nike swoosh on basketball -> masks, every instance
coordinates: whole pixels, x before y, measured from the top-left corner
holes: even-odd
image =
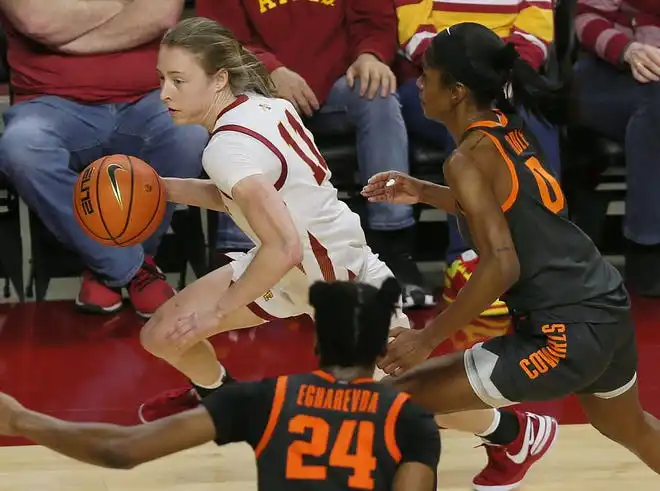
[[[121,209],[123,209],[123,202],[120,189],[117,182],[115,173],[119,170],[124,170],[121,165],[117,164],[109,164],[106,169],[112,187],[113,193]]]

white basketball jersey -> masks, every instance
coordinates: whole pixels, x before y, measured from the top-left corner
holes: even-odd
[[[301,271],[307,277],[305,283],[315,279],[346,280],[359,275],[369,253],[359,217],[338,199],[337,191],[329,181],[331,174],[316,146],[312,135],[304,126],[294,107],[286,100],[249,94],[241,96],[220,115],[209,143],[204,153],[204,168],[220,189],[226,208],[238,226],[259,246],[259,239],[250,227],[242,211],[232,199],[231,189],[240,180],[251,175],[262,174],[273,183],[286,205],[298,230],[304,249],[303,263],[289,274],[299,278]]]

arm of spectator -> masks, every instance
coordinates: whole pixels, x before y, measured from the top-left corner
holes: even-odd
[[[548,55],[548,48],[554,37],[553,0],[537,0],[533,2],[522,2],[522,8],[517,16],[510,34],[505,40],[515,46],[521,58],[528,62],[531,66],[538,70],[544,65]]]
[[[267,49],[254,31],[250,25],[244,8],[239,0],[224,0],[221,2],[217,0],[196,0],[196,13],[200,16],[215,20],[232,31],[235,37],[262,62],[269,72],[272,72],[283,65],[272,52]]]
[[[412,2],[409,0],[396,0],[395,4],[398,21],[398,40],[406,58],[416,65],[421,67],[421,59],[424,52],[431,42],[433,38],[437,33],[437,29],[431,18],[433,11],[433,0],[420,0],[416,2]]]
[[[184,6],[184,0],[158,0],[158,7],[154,9],[154,0],[133,0],[125,6],[121,12],[105,23],[70,42],[58,46],[58,50],[65,53],[75,55],[95,54],[124,51],[155,40],[167,30],[178,22]]]
[[[11,24],[21,33],[39,43],[49,46],[55,46],[70,42],[107,22],[122,11],[128,0],[0,0],[0,8]]]
[[[613,64],[618,65],[622,63],[625,50],[632,41],[631,37],[617,26],[621,14],[620,8],[623,0],[578,0],[575,22],[576,33],[582,47],[603,59]],[[626,18],[622,18],[621,23],[626,26],[630,21]]]
[[[349,41],[352,48],[352,61],[356,60],[361,54],[371,54],[384,64],[389,65],[393,62],[397,49],[396,26],[397,22],[394,4],[387,0],[349,0],[347,11],[347,20],[349,32]]]

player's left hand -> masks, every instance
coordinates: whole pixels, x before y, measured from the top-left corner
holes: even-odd
[[[221,317],[216,309],[211,309],[198,312],[193,312],[178,318],[166,336],[166,339],[171,343],[173,347],[180,351],[186,351],[195,344],[215,333],[221,321]]]
[[[357,57],[355,61],[348,69],[346,73],[346,77],[349,87],[353,88],[355,83],[355,79],[358,78],[360,82],[360,96],[366,96],[370,99],[374,99],[380,88],[380,95],[385,98],[387,95],[396,93],[396,78],[389,66],[379,60],[375,55],[368,53],[363,53]]]
[[[26,409],[14,398],[4,393],[0,393],[0,434],[8,436],[12,436],[16,435],[14,427],[14,422],[17,415]]]
[[[388,374],[397,376],[427,359],[430,355],[435,347],[428,339],[423,330],[418,330],[406,328],[396,327],[389,332],[389,336],[395,338],[388,344],[388,353],[377,365]]]

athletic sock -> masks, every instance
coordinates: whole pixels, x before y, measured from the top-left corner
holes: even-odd
[[[195,389],[200,398],[204,398],[209,395],[222,386],[226,382],[229,377],[227,372],[225,368],[222,364],[218,363],[220,367],[220,375],[218,379],[213,383],[205,386],[197,384],[191,381],[191,383]]]
[[[476,435],[495,445],[507,445],[513,442],[518,437],[520,430],[520,425],[518,417],[514,412],[506,410],[495,410],[496,412],[493,424],[486,430],[482,433]]]

